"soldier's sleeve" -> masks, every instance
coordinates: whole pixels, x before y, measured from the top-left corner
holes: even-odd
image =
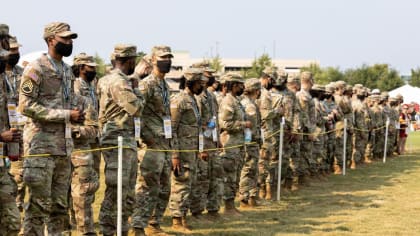
[[[125,79],[116,79],[114,84],[110,87],[111,96],[118,106],[119,106],[129,114],[132,116],[140,116],[141,112],[143,108],[144,102],[140,94],[136,95],[132,88]]]
[[[42,75],[39,68],[36,64],[32,64],[27,67],[23,73],[19,95],[19,106],[18,110],[24,115],[38,121],[51,122],[63,123],[70,120],[70,110],[64,109],[58,109],[48,108],[43,105],[39,104],[39,87],[42,79]]]
[[[242,121],[235,120],[233,119],[234,115],[234,109],[233,104],[224,99],[221,104],[219,114],[219,119],[220,127],[225,130],[235,132],[240,131],[242,130],[244,126],[244,122]]]
[[[263,98],[261,99],[260,106],[261,119],[264,120],[268,120],[272,119],[276,117],[276,114],[273,109],[271,100],[267,97],[269,96],[267,95]]]
[[[293,115],[292,120],[293,124],[292,128],[292,132],[296,132],[295,133],[300,131],[302,127],[300,116],[301,110],[299,102],[298,102],[296,97],[293,97],[293,102],[292,100],[293,106]]]
[[[179,124],[181,117],[182,110],[181,106],[181,102],[179,98],[180,95],[173,97],[170,102],[170,103],[171,123],[173,131],[172,133],[172,137],[171,141],[172,147],[174,150],[179,150],[179,146],[178,133]]]
[[[76,94],[74,99],[78,105],[76,106],[85,111],[85,120],[83,124],[80,124],[72,125],[72,132],[74,133],[74,137],[76,138],[85,139],[93,139],[97,137],[98,136],[97,119],[97,113],[95,109],[93,107],[84,97],[77,95]]]

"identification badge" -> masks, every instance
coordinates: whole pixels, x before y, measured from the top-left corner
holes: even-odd
[[[135,138],[136,140],[140,139],[141,129],[141,121],[139,117],[134,117],[134,123]]]
[[[213,142],[217,142],[218,140],[218,135],[217,128],[215,128],[212,130]]]
[[[264,144],[265,142],[265,134],[263,129],[261,129],[261,139]]]
[[[199,152],[203,152],[204,148],[204,136],[201,132],[199,135]]]
[[[17,126],[18,124],[18,117],[16,109],[16,104],[14,103],[8,103],[7,107],[8,109],[9,122],[10,126]]]
[[[172,138],[172,131],[171,120],[169,116],[165,117],[164,116],[163,121],[165,138],[168,139]]]
[[[5,163],[4,165],[4,157],[5,159],[4,154],[4,150],[3,152],[4,148],[4,143],[2,142],[0,142],[0,167],[4,167]]]
[[[71,130],[70,123],[66,123],[65,128],[65,137],[66,139],[70,139],[72,138],[72,134]]]

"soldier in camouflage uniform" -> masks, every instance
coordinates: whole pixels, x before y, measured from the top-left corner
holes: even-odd
[[[238,215],[241,213],[235,208],[234,201],[239,185],[238,172],[240,173],[244,157],[244,128],[252,128],[252,123],[245,120],[245,112],[243,107],[240,102],[239,98],[242,94],[244,90],[243,78],[238,73],[227,73],[221,78],[225,79],[227,88],[227,94],[219,105],[219,123],[221,131],[220,137],[220,141],[223,148],[223,165],[225,173],[224,176],[224,194],[223,198],[225,202],[225,214],[232,215]]]
[[[188,225],[186,217],[190,204],[191,193],[194,191],[191,187],[200,187],[195,184],[197,180],[197,166],[198,158],[202,159],[206,162],[208,157],[207,153],[203,152],[204,146],[204,139],[202,125],[202,117],[194,95],[199,95],[203,90],[202,81],[202,70],[197,68],[191,68],[186,71],[181,79],[180,86],[181,91],[171,99],[171,115],[173,131],[173,150],[198,150],[198,152],[176,152],[172,154],[172,159],[178,162],[173,167],[171,186],[171,193],[169,205],[172,218],[172,229],[190,233],[192,228]]]
[[[343,160],[343,152],[344,132],[347,132],[347,130],[344,130],[344,118],[347,119],[347,125],[349,122],[348,118],[352,113],[352,109],[350,104],[344,95],[346,84],[344,81],[338,81],[334,83],[335,87],[334,100],[342,115],[342,116],[336,119],[335,130],[336,128],[335,136],[334,159],[334,174],[342,174]]]
[[[264,199],[271,200],[272,196],[272,185],[274,181],[275,167],[269,166],[270,162],[271,154],[273,151],[273,145],[275,142],[275,138],[272,137],[273,129],[273,120],[277,115],[276,111],[273,110],[271,93],[269,91],[273,86],[274,80],[277,79],[277,68],[273,67],[268,67],[264,69],[261,79],[260,77],[261,85],[261,96],[257,103],[260,110],[261,116],[261,133],[262,145],[260,150],[259,169],[259,177],[258,181],[259,187],[259,198]]]
[[[388,119],[391,125],[392,112],[390,107],[388,103],[389,97],[389,96],[388,92],[382,92],[381,95],[381,107],[383,111],[382,113],[382,117],[384,122],[384,126],[387,126],[385,125]],[[390,133],[390,129],[392,129],[389,124],[388,128],[388,132],[387,137],[388,135],[387,142],[386,146],[387,148],[387,154],[389,153]],[[385,146],[385,142],[386,128],[384,127],[383,129],[383,139],[382,137],[383,149]],[[381,155],[382,158],[384,155],[384,151],[386,150],[382,150]]]
[[[72,134],[74,141],[74,146],[75,152],[73,152],[71,157],[72,167],[71,189],[72,207],[78,232],[83,235],[96,235],[94,226],[92,204],[95,197],[95,193],[99,187],[99,178],[94,166],[95,161],[92,152],[86,152],[82,151],[92,149],[91,143],[95,143],[98,136],[98,129],[97,125],[98,119],[98,102],[95,93],[95,89],[93,84],[96,74],[96,64],[92,56],[81,53],[74,58],[73,69],[75,76],[78,76],[74,83],[74,93],[85,98],[87,106],[82,108],[86,113],[86,118],[83,125],[72,126]]]
[[[364,159],[365,159],[364,163],[371,163],[371,162],[373,158],[373,149],[375,141],[375,131],[374,131],[376,119],[373,110],[373,104],[372,96],[368,96],[365,101],[367,112],[369,119],[367,123],[369,132],[368,142],[367,143],[365,151],[365,155]]]
[[[6,93],[4,83],[0,83],[0,109],[1,113],[0,122],[0,203],[0,235],[17,235],[19,231],[21,220],[18,208],[16,204],[17,186],[13,178],[8,172],[8,165],[9,161],[6,157],[5,148],[5,142],[20,142],[21,136],[17,129],[8,130],[9,122],[8,117],[3,114],[7,114],[6,101]],[[5,75],[4,71],[8,60],[8,52],[0,47],[0,79],[3,80]],[[2,30],[3,25],[0,25],[0,35],[7,33]]]
[[[353,147],[351,163],[351,168],[354,169],[356,168],[357,164],[359,164],[363,161],[369,133],[368,132],[368,126],[367,122],[369,118],[366,108],[363,102],[365,98],[365,92],[363,88],[358,88],[355,92],[356,97],[352,102],[352,107],[354,114],[354,127],[353,138],[352,143],[353,141]]]
[[[209,90],[215,81],[214,70],[209,68],[208,63],[199,63],[192,66],[203,69],[203,92],[195,97],[201,112],[204,132],[204,149],[213,149],[212,151],[207,151],[208,155],[209,155],[208,160],[198,159],[197,181],[192,190],[191,206],[190,207],[193,217],[199,220],[203,211],[207,208],[208,214],[208,218],[211,220],[216,220],[221,217],[218,213],[220,206],[221,200],[223,193],[223,169],[219,152],[214,149],[218,147],[219,137],[217,122],[218,113],[218,106],[216,96],[214,93]]]
[[[4,76],[4,80],[6,85],[7,99],[8,108],[14,110],[15,110],[18,103],[18,97],[19,93],[20,81],[23,70],[20,66],[17,65],[20,57],[19,48],[21,46],[17,41],[16,37],[9,37],[9,58],[6,64],[6,70]],[[18,207],[21,212],[23,211],[23,204],[25,196],[25,192],[26,188],[23,179],[23,160],[19,154],[18,160],[12,162],[11,164],[10,173],[13,175],[18,187],[18,192],[17,196],[16,201]],[[18,128],[19,130],[23,130],[23,120],[19,119],[21,116],[18,115],[17,120],[14,121],[9,125],[14,128]],[[23,143],[19,144],[15,143],[9,143],[8,146],[8,150],[16,149],[21,154],[23,151]]]
[[[259,149],[261,142],[260,132],[261,116],[257,105],[255,102],[261,94],[261,84],[259,80],[255,78],[246,80],[245,85],[244,96],[241,103],[244,108],[247,120],[252,121],[252,128],[250,129],[252,138],[245,145],[245,160],[241,172],[239,187],[239,198],[241,207],[256,207],[258,169]]]
[[[144,235],[144,228],[148,227],[149,234],[155,233],[163,234],[160,225],[161,221],[169,200],[171,186],[170,185],[171,168],[172,164],[171,159],[171,153],[167,152],[156,152],[147,150],[141,150],[138,157],[139,164],[136,187],[136,201],[132,218],[132,225],[135,229],[136,235]],[[170,100],[169,87],[164,78],[166,73],[170,71],[173,56],[170,47],[166,46],[156,46],[152,48],[151,57],[151,62],[153,65],[153,70],[151,74],[139,82],[139,88],[145,100],[145,105],[142,117],[142,131],[141,136],[142,142],[146,144],[148,149],[156,149],[171,150],[171,134]],[[173,162],[177,162],[174,158]]]
[[[128,222],[129,213],[126,200],[129,193],[135,187],[131,181],[133,169],[137,169],[137,144],[136,140],[140,138],[138,131],[140,125],[135,121],[139,119],[143,108],[143,100],[134,80],[130,80],[127,76],[134,72],[135,64],[135,60],[137,55],[136,46],[127,44],[116,44],[112,56],[115,60],[115,67],[110,73],[99,80],[97,88],[100,105],[99,115],[100,141],[102,147],[104,148],[118,145],[117,136],[123,136],[123,145],[127,147],[123,151],[122,181],[123,185],[122,190],[122,209],[123,215],[122,230],[124,235],[128,234],[129,227]],[[106,186],[104,199],[101,205],[99,217],[99,221],[103,235],[114,235],[117,228],[117,180],[118,158],[118,149],[110,149],[101,151],[105,162],[105,180]]]
[[[300,152],[302,157],[306,160],[308,167],[307,172],[299,177],[300,184],[305,184],[309,181],[308,175],[314,176],[317,175],[317,164],[312,155],[313,143],[315,139],[313,133],[315,132],[317,116],[314,102],[310,94],[310,91],[313,85],[313,80],[311,72],[303,71],[300,76],[301,82],[301,91],[297,92],[296,96],[300,104],[301,110],[301,114],[303,118],[302,126],[302,130],[304,134],[302,138],[301,147]]]
[[[353,88],[350,84],[346,84],[345,89],[343,95],[343,97],[346,102],[351,108],[351,112],[347,114],[345,114],[345,118],[347,119],[347,127],[346,148],[346,159],[347,163],[350,163],[350,167],[351,169],[355,169],[356,167],[355,162],[353,166],[351,161],[352,159],[353,143],[353,131],[355,117],[354,116],[354,112],[352,108],[352,98]]]
[[[381,159],[383,154],[384,142],[384,131],[383,127],[385,123],[384,118],[383,109],[381,105],[382,102],[379,94],[375,94],[371,96],[373,103],[373,105],[372,110],[374,115],[373,130],[374,128],[375,141],[373,145],[373,158],[376,159]]]
[[[30,195],[25,210],[25,215],[23,225],[23,234],[28,235],[44,235],[44,224],[48,225],[48,234],[55,235],[69,233],[68,204],[68,197],[71,169],[70,156],[73,144],[71,130],[71,125],[83,123],[84,117],[84,112],[77,109],[80,101],[77,96],[73,94],[73,75],[69,66],[62,61],[63,57],[71,56],[72,50],[72,40],[76,38],[77,34],[70,31],[70,27],[67,23],[55,22],[47,25],[44,30],[44,38],[48,46],[48,54],[44,54],[25,68],[21,81],[19,97],[19,111],[29,118],[24,127],[23,139],[25,156],[30,155],[31,157],[24,160],[24,171],[23,178],[29,190]]]
[[[335,148],[336,138],[335,125],[336,121],[341,120],[342,118],[342,114],[339,107],[336,104],[334,100],[335,86],[333,83],[329,83],[331,84],[326,85],[326,96],[324,100],[323,99],[323,104],[325,108],[328,115],[326,116],[328,117],[326,127],[327,137],[327,158],[328,164],[332,167],[334,163],[335,157]]]
[[[398,111],[397,111],[396,107],[398,107],[398,99],[395,97],[391,97],[389,98],[390,112],[390,116],[389,133],[390,135],[388,141],[388,155],[391,156],[393,155],[396,148],[396,136],[400,133],[398,133],[399,115]]]

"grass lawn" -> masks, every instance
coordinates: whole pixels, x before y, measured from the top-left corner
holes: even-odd
[[[296,193],[283,195],[280,202],[262,202],[263,205],[253,210],[244,211],[244,217],[234,218],[222,222],[211,224],[193,225],[195,235],[308,235],[420,235],[420,133],[410,133],[407,143],[408,151],[406,155],[387,159],[385,165],[382,161],[359,167],[355,170],[347,169],[347,176],[330,176],[327,181],[313,181],[309,187],[305,187]],[[101,186],[97,194],[96,201],[94,205],[96,220],[104,190],[103,176]],[[175,233],[170,231],[170,216],[164,219],[163,228],[170,233]]]

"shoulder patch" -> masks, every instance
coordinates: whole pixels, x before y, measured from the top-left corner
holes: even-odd
[[[32,80],[28,80],[24,82],[21,86],[21,91],[25,94],[31,94],[33,90],[34,85],[33,84]]]

